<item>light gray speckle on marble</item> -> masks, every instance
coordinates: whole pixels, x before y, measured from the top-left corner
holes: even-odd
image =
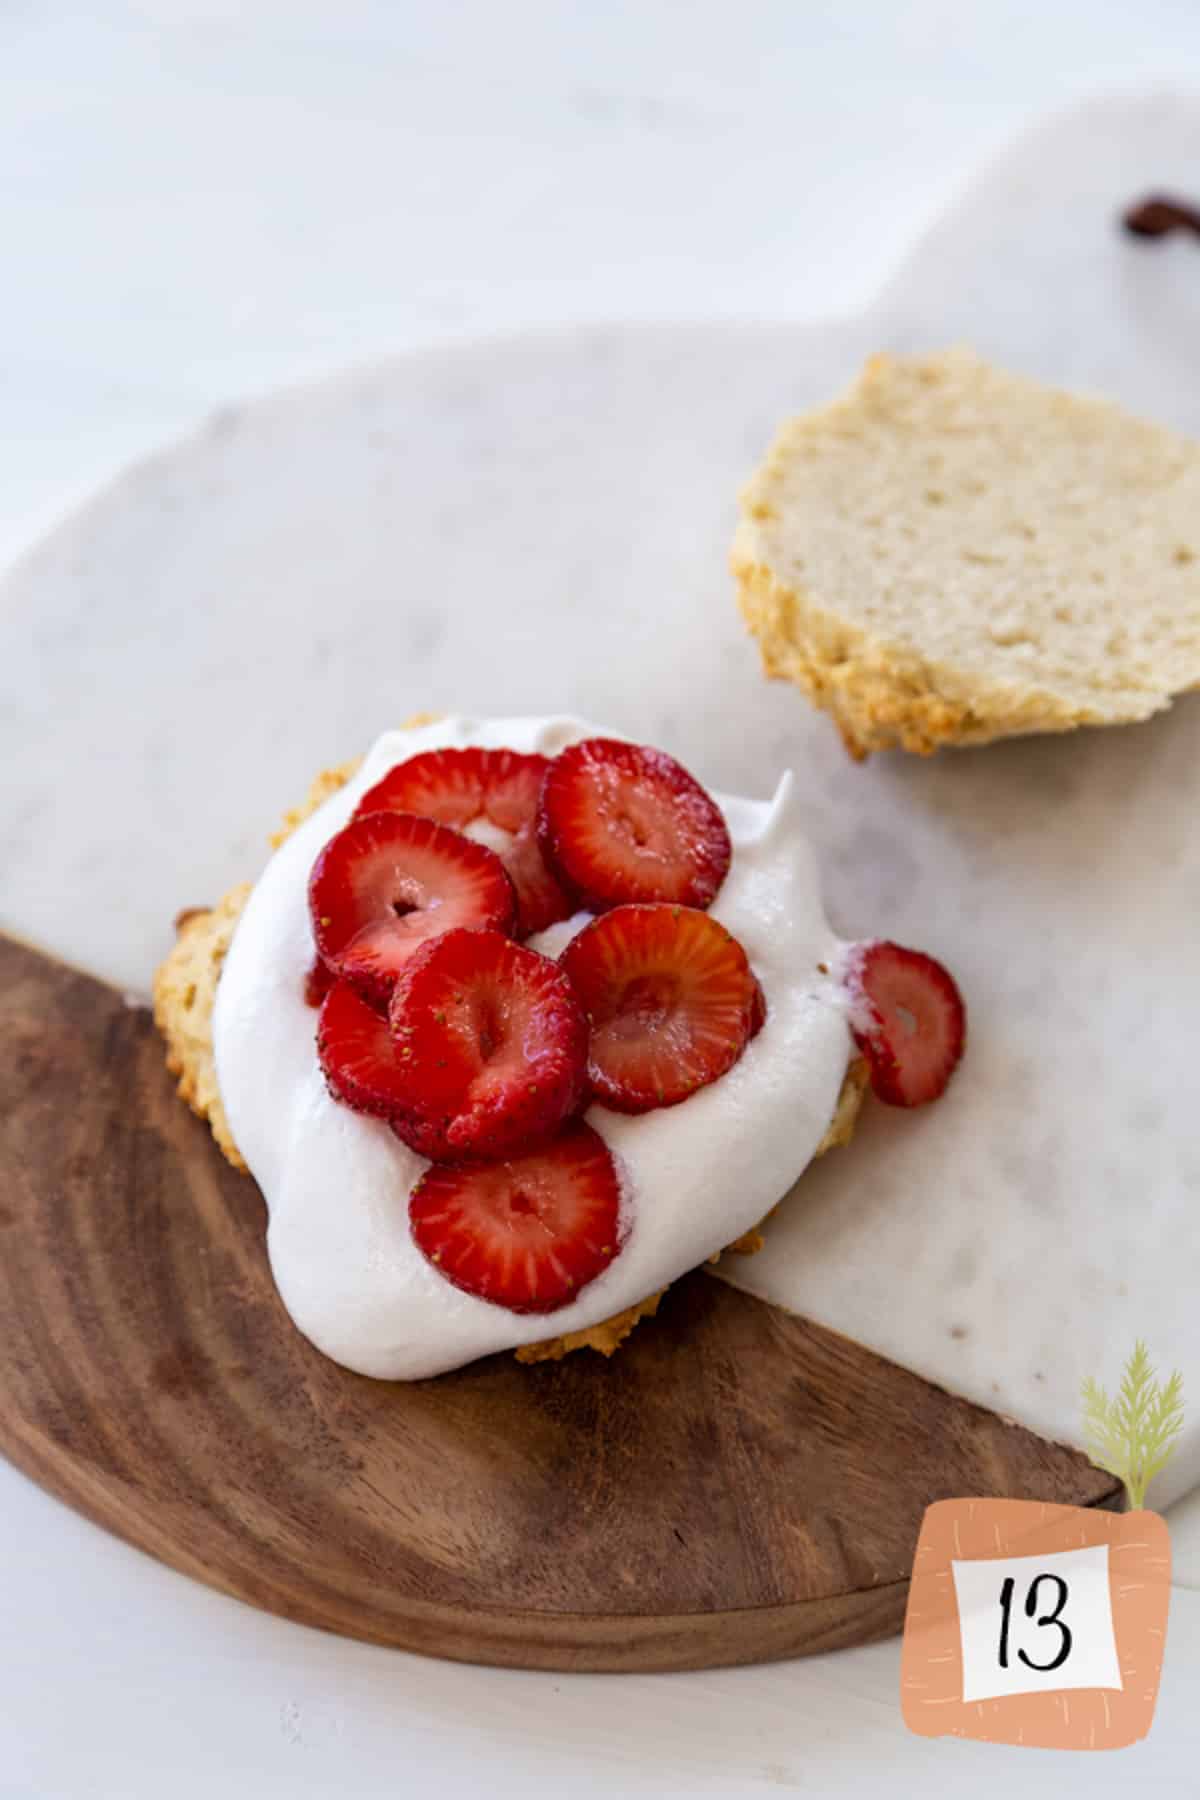
[[[1166,183],[1200,167],[1200,109],[1165,103],[1094,107],[1026,142],[933,234],[876,314],[838,327],[652,327],[519,339],[398,361],[223,415],[189,442],[137,468],[17,566],[0,591],[0,911],[6,924],[135,991],[144,991],[179,907],[208,900],[261,864],[265,834],[314,773],[417,709],[574,711],[673,748],[711,784],[765,796],[784,765],[797,769],[835,923],[848,934],[882,933],[926,946],[952,965],[971,1005],[970,1053],[945,1101],[911,1117],[869,1106],[856,1143],[810,1171],[776,1221],[767,1254],[739,1265],[739,1279],[1052,1436],[1076,1437],[1080,1376],[1113,1377],[1138,1334],[1200,1394],[1200,1141],[1195,1128],[1200,966],[1193,927],[1200,900],[1200,698],[1145,727],[853,768],[828,724],[787,688],[765,686],[734,609],[726,562],[735,490],[784,412],[826,398],[873,347],[967,341],[1034,372],[1097,388],[1200,432],[1200,259],[1190,245],[1132,245],[1113,230],[1112,213],[1141,182]],[[1200,1405],[1187,1441],[1159,1504],[1200,1476]]]

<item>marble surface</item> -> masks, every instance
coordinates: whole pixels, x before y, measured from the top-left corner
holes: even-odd
[[[958,1385],[1004,1377],[1028,1417],[1075,1419],[1065,1354],[1111,1376],[1136,1330],[1195,1379],[1195,1233],[1183,1203],[1189,1146],[1173,1047],[1194,1006],[1195,962],[1153,939],[1170,906],[1096,818],[1115,796],[1120,824],[1196,891],[1189,707],[1113,746],[1018,746],[929,766],[886,761],[854,771],[797,697],[761,685],[722,570],[733,488],[782,410],[823,396],[872,347],[964,338],[1037,372],[1112,390],[1143,409],[1200,429],[1192,364],[1200,265],[1188,244],[1141,250],[1112,236],[1108,214],[1130,184],[1193,177],[1200,107],[1157,99],[1102,107],[1046,131],[990,177],[991,205],[964,209],[920,248],[873,315],[830,330],[766,327],[602,330],[513,340],[365,369],[346,380],[222,414],[192,441],[140,467],[15,568],[0,592],[0,919],[141,992],[173,909],[245,871],[278,809],[317,764],[358,747],[379,725],[416,705],[510,706],[575,705],[677,745],[706,777],[761,792],[785,759],[811,780],[813,835],[827,857],[830,900],[848,930],[909,919],[964,971],[976,1009],[972,1088],[918,1155],[971,1176],[927,1195],[933,1228],[902,1249],[905,1295],[950,1276],[964,1299],[1003,1276],[1012,1294],[979,1293],[962,1340],[947,1309],[897,1308],[895,1271],[872,1253],[877,1222],[859,1184],[802,1201],[830,1281],[816,1284],[803,1252],[781,1241],[761,1268],[854,1312],[868,1342],[908,1330]],[[759,1792],[780,1786],[868,1794],[957,1765],[978,1791],[1013,1765],[984,1746],[923,1744],[904,1736],[895,1701],[895,1646],[773,1670],[621,1683],[621,1746],[611,1742],[612,1685],[452,1669],[336,1643],[245,1611],[134,1556],[2,1471],[6,1779],[13,1793],[152,1793],[190,1760],[189,1793],[227,1782],[231,1743],[255,1792],[325,1792],[352,1767],[358,1793],[395,1792],[397,1757],[465,1793],[502,1743],[497,1793],[571,1782],[581,1791]],[[1044,1010],[1039,977],[1051,978],[1075,1044],[1089,1042],[1084,1116],[1106,1126],[1126,1032],[1146,1031],[1143,1136],[1160,1140],[1144,1169],[1124,1128],[1105,1157],[1047,1105],[1040,1148],[1022,1114],[1020,1154],[1050,1168],[1055,1216],[996,1221],[966,1127],[985,1072],[1020,1090],[1020,1057],[1050,1068],[1011,992]],[[1188,1694],[1200,1649],[1194,1595],[1178,1591],[1156,1735],[1125,1758],[1087,1763],[1089,1793],[1167,1783],[1200,1749]],[[1060,945],[1080,904],[1101,993],[1071,991],[1023,929],[1037,900]],[[1115,1295],[1130,1190],[1170,1280],[1134,1253],[1135,1294]],[[1043,1296],[1061,1324],[1054,1360],[1004,1332],[1003,1302],[1044,1333]],[[917,1151],[879,1143],[880,1120],[852,1155],[891,1182]],[[1029,1753],[1019,1771],[1030,1794],[1063,1792],[1062,1759]],[[1092,860],[1072,876],[1054,824],[1053,794]],[[47,1730],[45,1694],[62,1695],[80,1728]],[[60,1612],[37,1601],[69,1568],[74,1601]],[[842,1257],[861,1243],[863,1288],[846,1284]],[[947,895],[944,872],[971,884],[975,913]],[[991,1147],[983,1164],[1011,1204],[1012,1181]],[[1079,1192],[1063,1176],[1082,1154],[1094,1182]],[[973,1272],[952,1262],[963,1244],[983,1255]],[[135,1774],[127,1761],[131,1732],[146,1742]],[[1010,1230],[1028,1254],[1010,1263]]]

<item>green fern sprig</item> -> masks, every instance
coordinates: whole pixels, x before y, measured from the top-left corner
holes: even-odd
[[[1138,1341],[1127,1363],[1117,1395],[1111,1400],[1104,1388],[1089,1377],[1082,1384],[1085,1441],[1092,1461],[1124,1482],[1132,1509],[1143,1508],[1148,1484],[1165,1467],[1176,1447],[1183,1422],[1182,1376],[1175,1370],[1162,1386],[1157,1382],[1144,1341]]]

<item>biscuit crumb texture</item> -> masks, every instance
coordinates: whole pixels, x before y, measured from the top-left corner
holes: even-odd
[[[223,1107],[216,1077],[212,1033],[212,1015],[220,972],[240,916],[254,884],[244,882],[232,889],[211,909],[191,907],[176,918],[176,944],[155,974],[153,986],[154,1019],[167,1045],[166,1063],[169,1073],[177,1077],[177,1092],[198,1116],[206,1120],[220,1149],[234,1168],[245,1172],[245,1163],[233,1139]],[[289,811],[270,842],[277,849],[305,819],[355,774],[361,758],[319,774],[302,805]]]
[[[992,367],[967,350],[917,357],[876,355],[847,394],[828,408],[787,422],[740,498],[740,518],[731,558],[741,611],[758,642],[766,674],[791,681],[834,718],[853,756],[895,747],[927,755],[943,745],[979,745],[1007,736],[1140,721],[1167,707],[1174,695],[1200,685],[1200,446],[1099,400],[1069,395]]]
[[[233,1140],[217,1086],[212,1043],[212,1014],[220,971],[239,918],[253,886],[245,882],[230,890],[213,909],[192,908],[178,917],[176,944],[156,973],[153,986],[154,1020],[167,1045],[166,1063],[169,1073],[177,1078],[177,1093],[199,1117],[206,1120],[220,1149],[235,1168],[245,1170],[245,1164]]]
[[[514,1354],[519,1363],[532,1363],[560,1359],[576,1349],[589,1348],[607,1357],[612,1355],[630,1334],[641,1319],[654,1315],[666,1289],[659,1291],[595,1326],[537,1343],[518,1347]]]
[[[213,908],[189,908],[178,916],[176,944],[155,975],[153,995],[155,1021],[167,1044],[167,1070],[176,1077],[179,1096],[209,1125],[217,1145],[235,1169],[247,1170],[228,1125],[217,1084],[212,1040],[212,1015],[221,968],[253,883],[244,883],[230,890]],[[595,1326],[517,1348],[516,1359],[526,1363],[557,1360],[576,1349],[589,1348],[609,1357],[623,1342],[641,1319],[655,1314],[663,1289]],[[866,1064],[859,1059],[848,1068],[835,1113],[816,1155],[849,1141],[866,1083]],[[288,812],[271,841],[276,848],[327,799],[353,777],[360,763],[356,760],[319,774],[302,805]],[[749,1231],[728,1248],[751,1254],[761,1248],[764,1241],[756,1229]]]

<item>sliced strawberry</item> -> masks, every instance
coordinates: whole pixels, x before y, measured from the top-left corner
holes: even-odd
[[[535,820],[531,819],[512,838],[510,844],[498,852],[513,882],[518,901],[517,935],[527,938],[572,915],[577,910],[576,905],[550,870],[542,853]]]
[[[874,1093],[890,1105],[913,1107],[935,1100],[942,1094],[962,1055],[965,1043],[966,1021],[964,1002],[953,978],[941,964],[926,954],[886,941],[871,941],[853,947],[846,976],[852,1004],[851,1023],[857,1045],[869,1062]]]
[[[537,813],[542,782],[550,761],[545,756],[469,747],[424,752],[395,767],[362,797],[357,812],[403,810],[462,829],[481,819],[509,834],[510,841],[496,849],[516,888],[518,903],[518,936],[527,936],[571,915],[574,905],[546,866],[537,838]]]
[[[412,957],[395,985],[389,1018],[399,1072],[393,1128],[414,1150],[435,1160],[509,1155],[546,1141],[580,1108],[587,1086],[587,1024],[567,979],[555,963],[491,931],[455,930],[435,939]]]
[[[743,1052],[755,1020],[757,983],[741,947],[724,926],[697,909],[658,904],[622,906],[595,919],[572,940],[560,959],[591,1026],[588,1075],[597,1098],[617,1111],[636,1113],[677,1103],[727,1072]]]
[[[517,891],[520,936],[528,936],[572,915],[576,904],[547,866],[538,837],[538,813],[542,784],[551,760],[543,756],[502,750],[490,752],[486,772],[485,811],[490,823],[512,834],[511,845],[499,851]]]
[[[477,747],[469,747],[423,752],[394,767],[362,797],[355,812],[407,812],[461,828],[482,814],[487,752]]]
[[[432,820],[401,813],[359,814],[324,847],[313,868],[309,885],[310,914],[318,953],[331,970],[377,1003],[386,1002],[400,968],[425,940],[461,925],[510,931],[516,914],[512,884],[497,856],[485,847]]]
[[[348,982],[338,982],[323,1000],[317,1023],[317,1055],[330,1089],[338,1099],[357,1111],[391,1119],[402,1108],[403,1096],[399,1062],[386,1017],[367,1003]]]
[[[514,835],[529,823],[535,826],[542,784],[551,759],[539,754],[526,754],[504,749],[487,752],[485,769],[484,811],[491,822]]]
[[[315,957],[305,977],[304,994],[306,1003],[314,1008],[319,1007],[324,999],[335,983],[335,977],[319,957]]]
[[[614,1162],[599,1134],[584,1124],[577,1124],[545,1148],[497,1164],[448,1164],[431,1166],[412,1191],[409,1204],[411,1230],[417,1246],[446,1279],[472,1295],[519,1313],[548,1313],[576,1299],[583,1288],[610,1266],[621,1245],[620,1189]]]
[[[543,783],[538,832],[547,861],[566,887],[576,890],[587,910],[598,911],[623,903],[668,902],[703,908],[711,904],[728,870],[732,850],[725,820],[710,796],[679,763],[659,750],[596,737],[567,748],[553,761]]]

